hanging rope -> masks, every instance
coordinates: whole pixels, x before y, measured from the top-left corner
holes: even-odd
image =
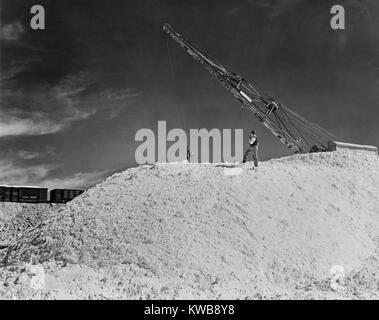
[[[165,35],[166,41],[166,45],[168,57],[170,68],[171,76],[172,80],[172,84],[174,88],[174,92],[177,92],[176,85],[177,83],[175,75],[174,63],[173,56],[171,52],[169,42],[168,36],[167,34]],[[185,116],[181,107],[177,100],[177,96],[175,93],[175,102],[178,116],[179,126],[183,129],[185,129],[184,124],[184,116]]]
[[[167,51],[168,55],[169,62],[171,73],[172,78],[175,82],[175,77],[173,61],[169,45],[168,36],[169,35],[165,34],[166,44]]]

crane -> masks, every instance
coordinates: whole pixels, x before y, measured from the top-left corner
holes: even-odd
[[[242,107],[248,110],[275,136],[295,154],[301,153],[320,152],[328,151],[328,141],[334,138],[334,136],[316,124],[311,122],[299,115],[270,96],[261,92],[253,85],[240,75],[230,70],[216,61],[208,55],[202,52],[177,32],[168,24],[163,24],[163,31],[170,36],[190,55],[207,70],[216,79],[240,102]]]

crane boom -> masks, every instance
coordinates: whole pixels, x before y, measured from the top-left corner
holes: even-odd
[[[247,81],[241,76],[218,63],[207,54],[203,53],[187,40],[173,29],[169,24],[163,24],[163,30],[170,36],[190,55],[207,70],[215,78],[247,109],[284,144],[295,153],[303,153],[323,151],[327,151],[327,142],[320,142],[326,138],[330,140],[333,136],[322,128],[298,115],[292,110],[286,107],[270,97],[259,92],[257,88]]]

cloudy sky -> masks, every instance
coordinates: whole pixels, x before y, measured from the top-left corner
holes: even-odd
[[[162,32],[161,25],[167,22],[210,55],[297,112],[335,134],[342,141],[378,145],[379,139],[379,58],[379,2],[375,0],[352,0],[340,1],[346,8],[346,31],[333,31],[330,27],[330,9],[335,1],[275,0],[133,0],[38,0],[1,0],[0,139],[0,184],[37,185],[52,187],[88,187],[113,172],[135,165],[134,154],[138,145],[134,140],[136,131],[142,127],[156,130],[157,120],[167,120],[169,128],[225,128],[256,129],[260,138],[262,159],[288,155],[286,148],[236,102],[209,74]],[[43,5],[46,11],[46,31],[30,29],[30,8],[35,4]],[[168,57],[168,47],[172,56],[172,66]]]

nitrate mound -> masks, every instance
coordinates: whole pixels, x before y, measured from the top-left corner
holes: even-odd
[[[54,210],[60,206],[59,204],[38,204],[22,203],[4,202],[0,204],[0,243],[10,243],[20,238],[25,231],[32,227],[34,227],[41,223],[44,219],[50,215],[50,211]]]
[[[362,268],[368,260],[377,265],[379,242],[379,157],[331,152],[318,154],[298,155],[261,163],[258,171],[249,163],[242,166],[241,174],[232,174],[227,165],[205,164],[159,164],[129,169],[110,177],[53,213],[38,226],[31,229],[20,239],[2,253],[3,265],[32,260],[38,262],[54,259],[84,264],[94,268],[126,264],[135,265],[159,277],[192,281],[206,281],[219,288],[227,287],[230,293],[235,288],[247,292],[272,285],[278,287],[300,287],[310,282],[328,278],[334,266],[342,266],[346,272]]]

